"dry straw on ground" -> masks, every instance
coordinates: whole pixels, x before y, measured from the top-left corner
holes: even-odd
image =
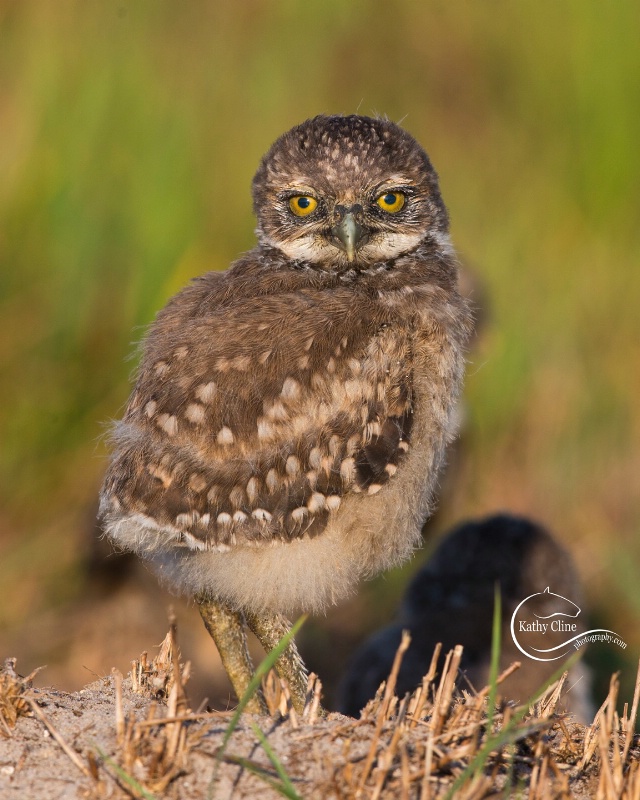
[[[0,797],[9,799],[26,797],[101,800],[108,798],[271,798],[403,798],[421,800],[452,797],[468,800],[503,797],[640,800],[640,738],[634,733],[640,693],[640,669],[631,708],[626,703],[621,717],[617,714],[618,679],[612,676],[609,693],[590,726],[583,726],[556,712],[565,684],[565,674],[530,708],[491,705],[494,688],[474,694],[453,691],[462,648],[449,652],[441,675],[436,677],[437,652],[422,684],[414,694],[400,699],[394,695],[395,678],[409,638],[404,638],[388,681],[368,705],[359,720],[319,712],[319,681],[311,677],[306,711],[300,718],[291,710],[286,689],[270,672],[264,686],[272,718],[190,709],[185,689],[190,665],[180,663],[173,624],[156,658],[149,660],[146,653],[132,663],[132,672],[125,680],[118,672],[74,694],[31,688],[32,675],[22,679],[9,659],[0,674]]]

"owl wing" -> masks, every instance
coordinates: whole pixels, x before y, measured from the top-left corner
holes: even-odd
[[[237,544],[284,540],[321,533],[348,493],[377,492],[394,474],[409,445],[412,416],[412,378],[410,368],[410,343],[393,329],[389,313],[366,295],[339,287],[294,289],[243,297],[237,285],[233,291],[216,275],[175,297],[150,330],[136,385],[124,418],[115,431],[116,450],[103,489],[103,515],[114,524],[133,515],[193,548],[225,548]]]

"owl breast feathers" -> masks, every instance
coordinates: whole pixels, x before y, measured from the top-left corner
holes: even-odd
[[[359,577],[372,574],[406,557],[418,543],[446,442],[453,436],[452,411],[461,380],[469,314],[456,289],[456,268],[436,176],[424,152],[408,134],[390,122],[359,117],[317,117],[284,134],[267,153],[254,180],[254,203],[258,221],[259,244],[222,274],[212,272],[194,280],[161,311],[146,338],[136,384],[122,421],[115,428],[113,457],[104,482],[100,505],[106,531],[115,543],[148,558],[174,588],[192,593],[208,592],[240,607],[284,610],[320,608],[346,594]]]

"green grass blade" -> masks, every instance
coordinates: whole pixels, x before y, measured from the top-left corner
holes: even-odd
[[[242,713],[248,703],[260,686],[262,680],[274,666],[280,656],[305,622],[307,615],[302,615],[296,622],[291,629],[266,656],[259,665],[256,670],[228,725],[221,745],[216,755],[216,763],[210,783],[209,792],[209,798],[213,798],[213,790],[217,776],[218,768],[232,734],[239,722]]]
[[[501,622],[502,618],[501,607],[501,596],[499,583],[496,582],[494,593],[494,610],[492,624],[492,633],[491,656],[489,679],[489,685],[490,689],[488,697],[487,726],[488,735],[491,736],[492,733],[498,687],[497,681],[499,669],[501,641]]]
[[[249,759],[238,756],[230,755],[225,755],[223,760],[237,765],[255,775],[266,783],[272,788],[279,793],[290,800],[304,800],[297,794],[293,788],[289,789],[289,787],[275,780],[268,774],[264,768]]]
[[[103,752],[100,748],[96,747],[96,751],[104,763],[108,765],[116,774],[120,779],[124,783],[146,800],[157,800],[156,796],[144,788],[134,777],[130,775],[112,759]]]
[[[251,727],[272,764],[276,770],[281,780],[283,785],[289,793],[286,796],[302,800],[296,792],[291,780],[275,752],[271,747],[265,734],[254,722]]]
[[[219,754],[223,754],[229,740],[239,721],[240,717],[246,706],[260,686],[262,680],[274,666],[280,656],[297,633],[306,620],[306,615],[302,615],[296,622],[291,629],[265,657],[256,670],[243,696],[240,700],[238,706],[231,719],[228,727],[225,733]]]
[[[499,732],[495,736],[491,736],[490,729],[486,726],[489,732],[487,740],[467,766],[454,782],[445,796],[444,800],[452,800],[468,778],[484,768],[485,763],[491,752],[508,744],[514,743],[537,729],[539,725],[534,724],[520,728],[516,728],[526,715],[530,707],[546,690],[550,686],[561,677],[563,673],[573,665],[579,659],[579,653],[575,653],[557,670],[542,685],[513,715],[508,724]]]

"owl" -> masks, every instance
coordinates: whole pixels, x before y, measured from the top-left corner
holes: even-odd
[[[317,116],[284,133],[264,156],[253,181],[253,203],[257,221],[257,245],[224,271],[201,275],[166,304],[147,333],[134,388],[122,420],[113,429],[113,455],[102,487],[100,516],[107,535],[117,547],[138,553],[171,589],[194,597],[239,698],[245,691],[253,671],[246,645],[246,625],[269,651],[290,627],[286,617],[299,611],[317,612],[347,596],[359,581],[406,559],[421,541],[421,529],[432,507],[434,487],[447,442],[454,436],[454,410],[463,372],[463,351],[470,327],[469,311],[457,288],[457,266],[437,177],[425,152],[405,130],[385,119],[352,116]],[[303,708],[307,674],[293,642],[275,665],[289,685],[293,706]],[[250,711],[265,710],[260,693],[249,704]]]
[[[402,602],[397,621],[373,635],[357,652],[342,683],[339,706],[343,713],[355,717],[373,696],[381,683],[388,678],[404,629],[409,630],[412,639],[398,673],[396,689],[399,696],[416,689],[429,669],[436,644],[442,643],[442,657],[457,644],[463,644],[459,687],[481,689],[489,683],[495,587],[499,584],[501,597],[500,671],[505,670],[515,661],[521,662],[520,668],[499,685],[501,697],[521,703],[528,701],[556,671],[562,662],[532,660],[524,657],[511,636],[511,622],[514,612],[521,602],[551,585],[553,591],[583,604],[581,583],[571,557],[544,528],[527,518],[501,514],[480,520],[463,523],[443,538],[428,561],[410,582]],[[569,678],[569,691],[560,705],[586,723],[591,717],[589,669],[581,664],[573,664]],[[551,633],[534,641],[529,636],[528,645],[548,648],[562,643],[568,635]],[[584,632],[586,624],[582,616],[575,619],[577,630]]]

